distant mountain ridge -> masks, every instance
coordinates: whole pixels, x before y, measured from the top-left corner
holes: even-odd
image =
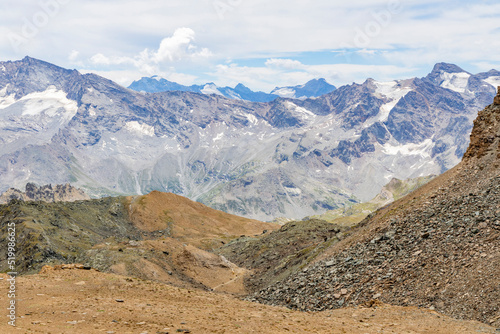
[[[228,98],[256,102],[269,102],[279,97],[278,95],[263,93],[265,92],[255,92],[240,83],[233,88],[229,87],[219,87],[213,83],[208,83],[204,85],[195,85],[187,86],[176,83],[157,76],[151,77],[144,77],[139,80],[133,82],[128,88],[137,91],[150,93],[167,92],[174,91],[191,92],[203,94],[214,94],[223,96]]]
[[[240,83],[233,88],[229,87],[220,87],[213,83],[208,83],[204,85],[195,85],[187,86],[179,84],[157,76],[145,77],[133,82],[128,88],[140,92],[155,93],[162,92],[175,91],[192,92],[204,94],[217,94],[228,98],[244,100],[254,102],[270,102],[279,97],[304,99],[306,98],[317,97],[331,92],[337,88],[327,83],[325,79],[313,79],[305,84],[291,87],[276,87],[270,94],[259,91],[255,92]]]
[[[336,88],[335,86],[328,83],[324,78],[310,80],[307,84],[301,85],[285,87],[277,87],[270,93],[286,98],[304,99],[309,98],[317,97],[333,92]]]
[[[299,219],[372,199],[392,178],[405,179],[441,173],[457,164],[467,148],[473,119],[496,94],[496,84],[500,79],[497,71],[473,74],[437,64],[428,77],[384,82],[369,79],[361,84],[346,85],[320,97],[300,100],[279,97],[270,102],[262,103],[231,99],[219,95],[177,91],[145,94],[128,89],[94,74],[83,74],[27,57],[20,61],[0,62],[0,192],[12,187],[24,187],[27,181],[42,184],[73,184],[92,196],[143,194],[156,190],[176,193],[223,211],[263,220],[285,217]]]

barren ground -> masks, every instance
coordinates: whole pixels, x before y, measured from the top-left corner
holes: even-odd
[[[348,333],[496,333],[493,328],[477,322],[455,320],[432,311],[412,307],[408,308],[377,304],[370,307],[349,308],[317,313],[291,311],[285,308],[268,306],[242,301],[228,295],[183,289],[159,283],[98,272],[97,271],[76,270],[54,270],[41,274],[19,277],[16,283],[18,297],[17,328],[7,325],[4,306],[0,333],[109,333],[149,333]],[[8,306],[7,293],[1,293],[0,305]],[[7,290],[6,275],[0,281],[3,291]]]

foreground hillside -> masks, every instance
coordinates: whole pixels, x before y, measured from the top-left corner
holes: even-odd
[[[17,328],[8,326],[6,321],[0,321],[0,333],[114,333],[119,334],[155,333],[160,334],[171,333],[326,333],[330,334],[345,333],[355,334],[368,333],[417,333],[440,334],[473,333],[495,333],[494,328],[478,323],[452,319],[432,311],[377,304],[370,307],[349,308],[318,313],[292,311],[286,308],[266,306],[235,299],[231,296],[178,288],[158,283],[88,270],[47,270],[42,274],[18,277],[19,296],[20,300],[18,311]],[[8,305],[7,294],[1,293],[0,305]],[[5,276],[1,276],[0,287],[5,285]]]
[[[60,202],[54,203],[13,201],[6,205],[0,205],[0,249],[7,249],[8,223],[15,223],[17,236],[17,271],[21,274],[38,272],[43,265],[80,262],[103,271],[158,281],[184,287],[224,291],[240,294],[244,294],[243,278],[247,270],[233,264],[224,258],[209,251],[242,236],[262,235],[264,231],[272,231],[279,226],[239,217],[215,210],[177,195],[157,192],[145,196],[108,198],[67,203]],[[7,271],[7,261],[4,257],[0,263],[0,271]]]
[[[462,162],[458,166],[433,180],[416,191],[364,220],[349,236],[326,251],[318,261],[305,269],[255,294],[253,299],[266,303],[282,305],[303,310],[322,310],[362,304],[374,299],[397,305],[430,308],[456,318],[477,320],[500,327],[500,113],[500,95],[496,101],[478,114],[471,136],[471,142]]]

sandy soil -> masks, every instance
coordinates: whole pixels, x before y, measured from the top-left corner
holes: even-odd
[[[316,313],[304,313],[242,301],[227,295],[182,289],[159,283],[88,270],[53,270],[42,274],[19,277],[16,283],[18,301],[17,310],[17,328],[7,325],[6,307],[1,307],[0,333],[108,333],[138,333],[324,333],[496,333],[493,328],[477,322],[461,321],[449,318],[433,311],[376,304],[371,307],[350,308]],[[5,293],[0,294],[0,305],[8,306],[6,275],[0,281],[0,285]]]

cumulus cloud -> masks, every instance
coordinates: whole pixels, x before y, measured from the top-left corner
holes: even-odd
[[[210,51],[205,48],[199,50],[193,43],[195,39],[195,32],[189,28],[180,28],[175,30],[174,34],[170,37],[162,39],[158,50],[151,55],[151,59],[156,63],[167,61],[173,62],[181,60],[187,57],[206,57],[211,55]]]
[[[195,39],[195,31],[189,28],[179,28],[174,31],[172,36],[164,38],[160,43],[158,49],[154,50],[146,49],[134,56],[107,56],[101,53],[97,53],[90,58],[90,62],[95,65],[105,66],[122,65],[132,65],[141,71],[150,74],[155,74],[161,70],[162,65],[166,65],[177,62],[186,61],[195,61],[209,58],[213,56],[212,52],[207,48],[200,48],[194,43]]]

